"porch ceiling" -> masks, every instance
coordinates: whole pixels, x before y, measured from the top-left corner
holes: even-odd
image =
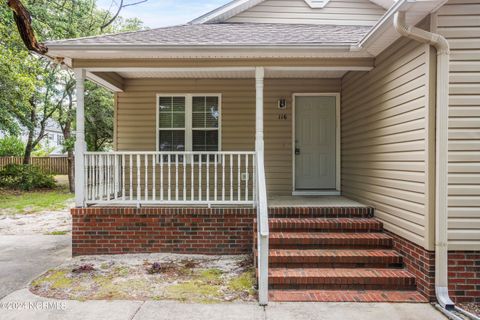
[[[169,71],[132,71],[128,72],[122,71],[116,73],[121,77],[126,79],[149,78],[253,78],[255,74],[255,70],[234,70],[230,71],[214,70],[209,71],[207,70],[200,71],[190,70],[185,71],[179,70],[173,70]],[[266,69],[265,74],[265,78],[338,78],[343,76],[348,71],[344,70],[270,70]]]
[[[193,78],[202,79],[209,78],[216,79],[239,78],[255,78],[255,67],[217,67],[195,68],[188,68],[87,68],[87,77],[91,80],[113,91],[123,91],[123,85],[124,79],[153,78],[171,78],[182,79]],[[276,67],[265,67],[265,78],[340,78],[349,71],[368,71],[373,68],[370,66],[324,66],[320,67],[297,66],[290,67],[280,66]]]

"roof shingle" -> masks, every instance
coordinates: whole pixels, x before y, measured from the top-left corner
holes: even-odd
[[[53,41],[47,42],[47,45],[70,45],[74,46],[91,45],[97,46],[126,45],[147,46],[151,45],[168,46],[199,46],[230,45],[234,46],[249,45],[318,45],[351,44],[357,43],[371,28],[367,26],[331,25],[289,24],[216,23],[218,24],[190,24],[139,31],[93,37]]]

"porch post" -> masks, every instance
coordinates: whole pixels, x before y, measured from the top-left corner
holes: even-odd
[[[264,67],[256,67],[255,77],[256,81],[256,125],[255,146],[256,152],[261,152],[263,155],[264,149],[264,123],[263,119],[264,107]]]
[[[84,85],[86,74],[85,69],[74,69],[76,81],[76,99],[77,103],[76,110],[76,126],[75,157],[75,207],[83,207],[85,203],[84,192],[84,152],[86,151],[84,117],[84,92],[85,90]]]

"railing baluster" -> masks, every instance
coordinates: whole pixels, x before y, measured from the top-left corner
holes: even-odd
[[[113,155],[114,159],[114,169],[113,167],[114,173],[114,197],[112,198],[116,199],[118,198],[119,186],[119,160],[117,155]]]
[[[233,201],[233,154],[230,154],[230,201]]]
[[[178,154],[175,154],[175,178],[176,182],[175,199],[177,202],[179,199],[179,187],[178,183],[179,183],[178,169],[179,165],[179,161]]]
[[[103,200],[104,192],[104,179],[105,181],[104,173],[104,169],[103,165],[104,157],[103,155],[100,156],[99,171],[99,178],[100,186],[99,199],[102,200]]]
[[[194,157],[192,154],[190,158],[191,170],[191,201],[193,201],[195,200],[194,195]]]
[[[238,167],[237,178],[238,192],[237,190],[238,196],[238,201],[242,200],[241,199],[241,156],[239,153],[237,156]]]
[[[136,160],[137,170],[137,201],[140,202],[141,196],[141,176],[140,159],[140,154],[137,154]]]
[[[170,155],[167,156],[168,160],[168,201],[172,200],[171,199],[171,159]]]
[[[215,169],[214,176],[214,201],[217,201],[217,191],[218,185],[217,174],[217,170],[218,154],[215,154],[214,157],[214,171]]]
[[[182,160],[183,158],[183,201],[186,201],[186,156],[184,153]]]
[[[210,167],[209,154],[207,154],[206,157],[206,199],[209,203],[210,201]]]
[[[199,160],[199,192],[199,201],[202,201],[202,192],[201,188],[202,182],[202,154],[199,154],[198,158]]]
[[[125,188],[126,190],[125,181],[125,156],[123,153],[122,158],[122,181],[121,185],[122,191],[122,200],[125,201]]]
[[[131,202],[133,199],[133,156],[134,155],[130,154],[129,161],[129,179],[129,183],[130,191],[129,189],[130,194],[129,196]]]
[[[163,155],[160,155],[160,200],[163,201],[164,199],[164,182],[163,178],[164,174],[163,161]]]
[[[155,201],[156,199],[156,155],[152,155],[152,201]]]
[[[145,179],[145,193],[144,191],[145,197],[145,201],[148,201],[148,155],[146,154],[144,155],[145,169],[145,175],[144,173]]]
[[[245,156],[245,173],[246,177],[245,182],[245,201],[248,201],[248,193],[249,175],[249,156],[247,153]]]
[[[225,154],[222,154],[222,201],[225,201]]]

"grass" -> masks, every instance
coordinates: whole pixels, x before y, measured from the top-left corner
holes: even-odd
[[[67,231],[53,231],[46,234],[47,235],[65,235],[69,232]]]
[[[67,201],[72,199],[73,195],[68,190],[65,185],[61,185],[52,190],[42,190],[25,192],[21,191],[4,190],[0,190],[0,214],[26,214],[52,210],[52,211],[61,210],[67,207]]]

